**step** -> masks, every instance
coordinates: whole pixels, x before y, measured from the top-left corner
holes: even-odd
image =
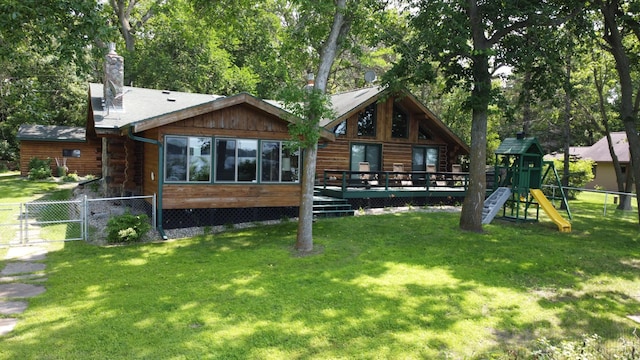
[[[354,210],[323,210],[321,211],[313,211],[313,215],[319,217],[340,216],[354,216]]]

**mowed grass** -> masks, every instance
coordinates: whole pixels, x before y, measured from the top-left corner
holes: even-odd
[[[39,181],[31,181],[24,178],[20,177],[18,172],[9,172],[0,174],[0,267],[3,267],[3,262],[6,252],[6,247],[2,247],[18,237],[19,225],[18,215],[24,210],[20,207],[22,203],[30,201],[59,200],[67,199],[70,195],[70,188],[61,189],[60,184],[54,181],[47,180]],[[53,225],[46,230],[61,232],[64,234],[57,238],[64,239],[65,226]]]
[[[562,233],[543,215],[538,223],[515,223],[495,220],[482,235],[458,230],[459,214],[417,212],[321,220],[314,224],[316,254],[300,257],[292,250],[297,226],[292,222],[158,243],[111,247],[98,247],[75,241],[47,255],[47,292],[29,300],[29,306],[12,333],[0,339],[0,359],[333,359],[514,358],[514,353],[529,357],[543,337],[553,342],[582,339],[583,334],[597,334],[612,348],[623,338],[638,341],[633,332],[638,325],[626,316],[640,313],[640,236],[636,213],[621,213],[609,207],[604,218],[602,203],[589,196],[572,202],[573,233]]]
[[[28,202],[42,202],[66,200],[70,198],[73,184],[62,184],[52,180],[33,181],[20,177],[18,172],[0,174],[0,230],[0,245],[6,245],[18,237],[20,213],[27,210],[20,205]],[[51,205],[43,203],[29,208],[38,212],[32,213],[30,219],[40,222],[52,222],[38,226],[39,237],[50,240],[63,240],[67,237],[79,238],[80,228],[78,223],[55,223],[59,221],[68,219],[68,205],[55,204]],[[5,249],[0,248],[0,260],[4,259]]]

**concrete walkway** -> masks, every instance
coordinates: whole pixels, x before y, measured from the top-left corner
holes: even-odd
[[[6,335],[12,331],[16,325],[18,320],[14,316],[19,314],[26,310],[28,304],[27,300],[32,297],[41,294],[46,290],[44,286],[38,284],[46,280],[44,276],[45,264],[41,262],[46,258],[47,248],[36,246],[20,246],[9,248],[5,258],[7,262],[4,268],[0,272],[0,336]]]

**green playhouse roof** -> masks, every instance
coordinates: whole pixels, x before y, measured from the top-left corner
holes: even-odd
[[[524,138],[520,139],[516,138],[506,138],[501,144],[495,152],[496,155],[512,155],[533,154],[544,155],[543,151],[536,138]]]

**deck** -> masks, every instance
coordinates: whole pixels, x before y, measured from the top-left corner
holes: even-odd
[[[324,174],[317,188],[322,195],[345,199],[376,198],[402,197],[409,198],[465,198],[469,179],[468,173],[452,172],[397,172],[389,171],[383,172],[377,171],[363,172],[365,171],[324,170]]]

